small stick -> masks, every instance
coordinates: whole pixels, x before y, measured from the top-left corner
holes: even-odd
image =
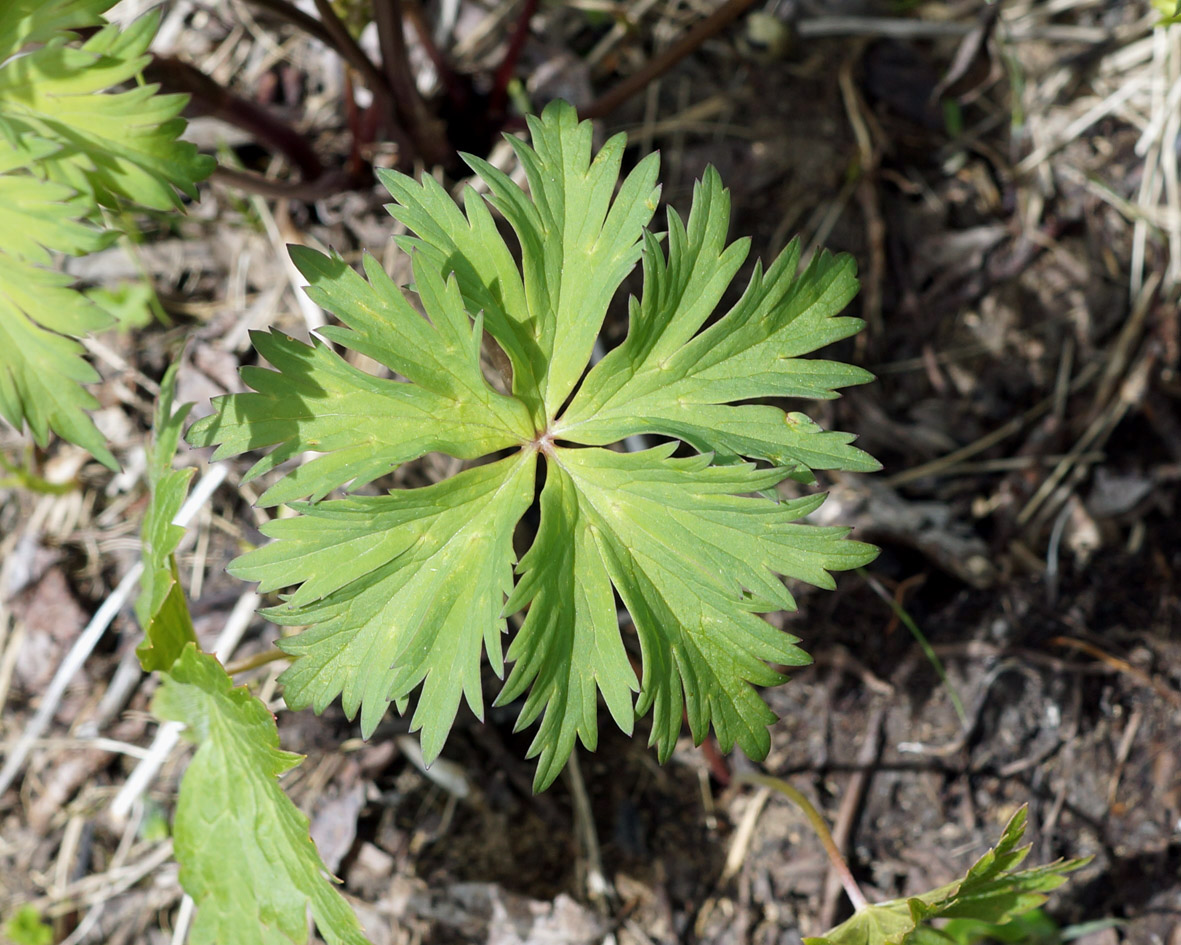
[[[857,759],[857,769],[851,774],[839,807],[833,833],[834,842],[842,853],[847,853],[856,821],[863,805],[870,778],[881,750],[885,707],[879,704],[874,710],[866,726],[866,735]],[[821,928],[826,929],[834,926],[842,882],[842,878],[834,866],[826,880],[819,922]]]
[[[753,5],[754,0],[729,0],[695,26],[672,46],[646,63],[636,72],[624,79],[581,111],[581,117],[589,119],[602,118],[611,113],[625,101],[662,75],[716,34]]]
[[[1069,636],[1058,636],[1048,640],[1049,644],[1075,649],[1084,652],[1117,671],[1126,675],[1142,684],[1151,688],[1172,705],[1181,709],[1181,694],[1166,684],[1126,661],[1110,654],[1089,642]]]
[[[96,612],[63,660],[49,685],[35,714],[10,752],[0,773],[0,796],[8,789],[21,769],[31,749],[50,723],[67,688],[90,654],[107,628],[126,603],[143,571],[142,559],[131,568]],[[173,521],[175,525],[186,526],[225,478],[228,468],[222,464],[211,467],[198,483]]]
[[[736,776],[736,781],[756,784],[776,790],[788,797],[802,812],[820,841],[854,908],[859,911],[868,905],[868,901],[860,889],[831,834],[823,817],[806,796],[785,780],[767,775],[755,773],[742,773]]]
[[[988,449],[1015,434],[1033,420],[1050,410],[1055,401],[1055,396],[1051,395],[1019,415],[974,442],[928,462],[902,471],[887,478],[885,484],[891,487],[896,487],[940,472]],[[1069,387],[1071,393],[1077,392],[1093,380],[1099,370],[1097,362],[1086,366],[1076,377]]]

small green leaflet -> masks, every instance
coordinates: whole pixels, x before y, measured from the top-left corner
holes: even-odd
[[[187,438],[221,457],[270,448],[247,475],[259,476],[308,451],[321,454],[277,479],[262,496],[262,504],[292,503],[299,516],[274,520],[264,531],[274,542],[237,560],[230,570],[269,591],[295,587],[268,615],[279,623],[308,628],[281,643],[297,659],[283,677],[288,704],[322,709],[336,696],[368,737],[392,703],[403,712],[419,690],[412,723],[429,761],[438,755],[462,701],[482,717],[481,658],[502,676],[506,617],[525,614],[506,656],[512,666],[497,702],[524,700],[517,727],[540,723],[529,754],[539,758],[535,786],[542,789],[556,777],[576,744],[595,747],[600,694],[618,726],[631,733],[636,717],[652,713],[651,741],[665,760],[675,747],[684,714],[698,743],[712,726],[724,751],[737,744],[755,759],[766,755],[773,715],[754,688],[783,681],[778,668],[808,662],[797,641],[758,615],[796,606],[782,576],[832,588],[830,573],[871,561],[877,549],[846,539],[847,530],[801,524],[824,497],[776,501],[776,486],[788,477],[812,483],[814,469],[876,470],[849,434],[824,431],[805,416],[762,401],[772,398],[832,398],[838,388],[871,380],[861,368],[802,356],[858,331],[862,323],[839,314],[857,289],[850,259],[821,253],[801,270],[795,242],[765,272],[758,266],[734,307],[711,319],[747,254],[747,241],[726,245],[730,198],[711,168],[696,188],[688,225],[669,210],[667,254],[648,227],[658,202],[657,155],[642,159],[617,187],[626,141],[618,135],[592,156],[591,127],[560,101],[529,121],[532,145],[510,137],[529,182],[529,194],[478,157],[466,158],[491,192],[464,191],[462,211],[437,182],[381,173],[395,201],[389,211],[411,231],[398,242],[409,254],[422,316],[371,257],[361,276],[335,256],[292,250],[312,297],[344,324],[321,332],[325,339],[384,364],[390,378],[361,372],[319,339],[307,345],[274,332],[253,338],[270,367],[242,368],[249,392],[218,399],[215,414],[193,425]],[[431,451],[481,463],[435,485],[376,496],[327,498],[332,491],[356,488]],[[586,372],[611,299],[641,260],[645,280],[624,342]],[[512,368],[511,397],[496,392],[482,374],[479,351],[485,341],[501,348]],[[634,670],[616,612],[617,592],[634,623],[640,670]],[[634,435],[654,435],[653,448],[631,454],[605,448]],[[493,209],[509,222],[519,242],[521,265],[496,230]],[[541,517],[532,536],[520,522],[536,500]],[[513,540],[533,543],[518,563]]]
[[[821,936],[804,939],[805,945],[947,945],[958,941],[931,924],[935,919],[968,920],[1001,925],[1040,906],[1049,892],[1064,884],[1067,874],[1087,864],[1090,858],[1059,861],[1044,866],[1022,870],[1018,868],[1029,852],[1029,846],[1019,846],[1025,831],[1027,808],[1023,807],[1010,819],[997,846],[980,858],[960,880],[922,895],[865,906],[845,922]]]
[[[172,413],[179,359],[165,372],[154,420],[154,436],[148,455],[147,477],[152,493],[141,530],[143,573],[135,606],[136,615],[145,635],[136,652],[146,672],[170,669],[185,645],[197,640],[179,578],[174,553],[185,531],[173,522],[184,502],[194,470],[190,468],[173,470],[172,464],[184,422],[192,405],[187,403]]]
[[[322,937],[331,945],[365,945],[366,941],[354,913],[335,888],[310,839],[308,821],[284,793],[275,778],[297,765],[302,757],[280,750],[275,720],[264,704],[243,687],[236,687],[216,659],[189,643],[166,675],[152,705],[155,715],[186,724],[186,735],[199,746],[183,776],[173,830],[181,884],[199,907],[189,940],[195,945],[270,945],[308,942],[308,907]]]
[[[171,469],[182,425],[191,405],[173,411],[176,368],[173,364],[163,378],[147,472],[152,495],[143,526],[144,573],[135,609],[146,636],[138,651],[145,670],[160,670],[163,679],[152,706],[157,717],[182,723],[198,750],[182,777],[173,831],[181,884],[199,907],[189,940],[196,945],[299,945],[308,941],[308,908],[328,945],[367,945],[355,915],[335,888],[310,839],[308,821],[284,793],[276,779],[299,763],[300,756],[280,751],[276,722],[264,704],[244,687],[236,687],[216,658],[199,650],[173,556],[184,530],[171,524],[186,497],[192,469]]]
[[[211,173],[213,161],[177,139],[186,124],[179,116],[185,97],[156,94],[154,86],[141,85],[116,94],[106,90],[137,78],[148,60],[147,49],[158,22],[158,14],[147,15],[122,32],[101,19],[114,0],[9,0],[0,11],[0,415],[18,428],[26,422],[36,442],[44,446],[51,431],[83,447],[112,469],[117,464],[86,412],[98,404],[83,386],[99,379],[76,339],[112,325],[112,317],[72,288],[72,280],[49,267],[57,254],[82,255],[108,246],[115,234],[103,229],[100,208],[117,209],[127,201],[162,211],[180,207],[177,190],[195,197],[195,182]],[[101,27],[81,45],[74,30]]]

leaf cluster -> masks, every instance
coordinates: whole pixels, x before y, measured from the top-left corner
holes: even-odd
[[[483,716],[482,657],[499,676],[512,664],[497,703],[522,701],[518,728],[541,720],[529,754],[538,757],[537,788],[550,784],[578,741],[595,748],[599,696],[620,728],[631,733],[636,717],[652,714],[651,740],[663,761],[671,754],[686,716],[696,742],[713,726],[724,751],[738,743],[753,758],[766,754],[772,714],[755,689],[783,681],[779,668],[808,662],[795,640],[759,615],[796,606],[782,576],[831,588],[831,572],[866,564],[876,549],[846,539],[847,529],[803,524],[824,497],[781,498],[776,486],[786,478],[812,483],[814,469],[873,470],[878,464],[840,434],[776,404],[780,398],[831,398],[842,387],[871,379],[862,369],[805,355],[859,331],[861,321],[839,314],[857,290],[851,258],[819,253],[805,265],[796,241],[765,270],[756,262],[745,288],[727,308],[723,299],[748,255],[749,241],[727,242],[730,197],[712,168],[696,186],[688,221],[670,209],[664,237],[648,229],[659,198],[657,154],[641,160],[619,183],[626,139],[617,135],[592,156],[591,131],[564,102],[529,120],[531,143],[509,138],[528,180],[528,192],[482,158],[465,157],[488,190],[464,189],[461,208],[436,181],[384,173],[394,215],[410,232],[398,242],[411,255],[415,304],[370,256],[358,274],[338,256],[292,248],[311,297],[341,320],[306,344],[276,332],[254,334],[256,350],[269,365],[241,369],[249,391],[218,400],[216,413],[189,428],[190,443],[216,447],[215,458],[266,449],[247,477],[266,474],[309,452],[315,457],[282,475],[262,494],[261,505],[288,503],[299,512],[263,528],[273,542],[238,559],[230,571],[269,592],[294,587],[268,616],[279,623],[307,628],[280,643],[296,660],[283,677],[287,703],[321,710],[336,697],[370,735],[391,703],[404,712],[417,690],[413,721],[428,761],[438,755],[462,701]],[[432,451],[479,463],[427,487],[336,499]],[[643,291],[631,300],[628,337],[587,370],[611,300],[634,267],[643,265]],[[512,371],[507,394],[491,385],[480,363],[484,347],[498,348]],[[616,594],[627,610],[639,646],[639,674],[621,636]],[[531,545],[518,562],[513,541],[531,507],[540,514]],[[354,366],[332,346],[372,359],[389,372],[375,375]],[[638,453],[609,448],[643,435],[653,444]],[[494,213],[513,229],[517,254],[501,236]],[[506,619],[519,614],[518,629],[505,654]]]
[[[102,15],[114,0],[8,0],[0,6],[0,415],[18,428],[27,423],[37,443],[44,445],[51,431],[85,448],[112,469],[116,462],[86,412],[98,404],[83,386],[98,379],[77,339],[113,324],[112,316],[72,287],[72,279],[52,267],[59,255],[79,256],[106,247],[116,234],[104,224],[103,212],[130,203],[162,211],[180,207],[179,192],[195,198],[195,182],[211,173],[213,161],[177,139],[186,124],[180,117],[184,96],[157,94],[154,86],[140,84],[122,91],[110,90],[138,79],[148,59],[147,49],[159,21],[156,13],[141,18],[124,31],[104,22]],[[83,42],[79,30],[92,31]]]

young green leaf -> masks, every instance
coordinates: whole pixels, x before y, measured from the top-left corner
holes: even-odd
[[[0,415],[16,426],[27,423],[36,441],[44,446],[51,430],[84,448],[112,469],[117,463],[86,413],[98,404],[83,386],[99,379],[82,357],[83,348],[75,339],[113,324],[110,316],[71,288],[71,280],[47,267],[56,254],[81,255],[104,247],[114,235],[100,227],[100,207],[118,208],[125,201],[167,211],[179,206],[178,190],[195,197],[195,182],[212,171],[212,161],[177,139],[185,124],[179,116],[184,97],[158,95],[152,85],[115,93],[107,90],[137,77],[148,60],[147,49],[159,18],[150,14],[123,31],[103,23],[102,15],[114,0],[12,0],[0,7]],[[74,30],[102,27],[78,47]]]
[[[197,641],[175,562],[174,553],[184,534],[184,529],[172,523],[185,500],[194,469],[173,469],[172,464],[184,422],[192,405],[187,403],[174,411],[175,386],[179,360],[165,372],[155,414],[153,442],[148,454],[147,476],[152,495],[141,530],[143,571],[134,611],[145,635],[136,652],[145,671],[168,670],[186,644]]]
[[[1022,870],[1018,868],[1029,852],[1029,845],[1019,846],[1025,831],[1027,808],[1021,807],[1009,821],[997,846],[982,856],[961,879],[922,895],[865,906],[844,923],[818,937],[804,939],[805,945],[945,945],[955,941],[931,923],[940,919],[967,919],[998,925],[1035,909],[1047,900],[1047,893],[1064,884],[1067,874],[1087,864],[1090,858],[1059,861],[1044,866]]]
[[[370,734],[391,701],[402,711],[422,684],[414,719],[428,760],[439,753],[463,695],[477,716],[483,711],[479,669],[482,649],[499,676],[505,614],[526,613],[507,655],[513,667],[498,702],[525,699],[518,726],[541,722],[529,754],[539,758],[536,786],[551,783],[578,740],[595,747],[599,693],[619,726],[630,733],[637,714],[653,713],[652,741],[667,759],[686,715],[697,742],[713,727],[725,749],[737,743],[755,758],[766,753],[772,714],[753,687],[783,680],[776,667],[807,662],[796,641],[756,615],[796,606],[781,577],[832,587],[829,572],[864,565],[876,550],[845,538],[847,530],[800,524],[823,497],[775,502],[775,486],[789,476],[809,482],[815,468],[872,469],[877,465],[842,433],[826,433],[802,415],[748,400],[782,397],[833,397],[837,388],[870,379],[861,369],[800,356],[858,330],[861,322],[838,314],[855,289],[850,261],[823,254],[797,275],[798,246],[791,247],[765,274],[756,266],[749,288],[729,312],[705,327],[746,255],[746,242],[725,246],[729,199],[712,169],[697,189],[687,228],[670,210],[668,257],[647,229],[658,196],[655,155],[641,161],[614,194],[625,142],[616,136],[592,159],[589,129],[564,102],[529,120],[533,146],[511,139],[530,184],[530,195],[481,159],[468,158],[491,192],[486,201],[469,187],[460,210],[437,183],[385,172],[381,177],[397,202],[389,210],[412,231],[405,239],[424,319],[370,258],[363,279],[338,260],[302,250],[294,254],[316,300],[346,324],[323,332],[327,339],[376,359],[400,379],[383,379],[356,370],[321,342],[307,346],[275,334],[256,336],[255,344],[274,369],[243,368],[251,392],[219,399],[215,415],[191,427],[190,442],[218,446],[218,457],[274,446],[250,471],[256,476],[307,450],[324,454],[279,479],[262,497],[268,505],[310,495],[295,518],[275,520],[265,531],[275,542],[240,559],[232,570],[269,591],[298,585],[271,618],[309,628],[281,644],[298,659],[283,677],[289,703],[321,709],[339,694],[350,717],[360,710],[363,734]],[[359,484],[431,450],[470,460],[510,447],[514,454],[428,487],[372,497],[318,501],[334,488]],[[626,340],[583,377],[611,297],[642,257],[645,280]],[[538,530],[512,581],[513,533],[533,498],[537,455],[545,468]],[[485,330],[506,354],[512,367],[512,396],[497,395],[483,378],[478,358]],[[642,666],[637,680],[615,614],[616,591],[634,621]],[[657,434],[667,442],[635,455],[600,448],[635,434]],[[503,214],[518,236],[520,267],[499,234],[489,207]],[[697,454],[673,456],[683,443]]]
[[[275,720],[264,704],[243,687],[236,687],[215,658],[189,643],[164,677],[152,710],[162,718],[185,724],[187,737],[199,746],[182,779],[173,832],[181,884],[198,906],[189,941],[196,945],[307,943],[309,907],[321,936],[331,945],[367,945],[354,913],[335,888],[310,839],[308,820],[284,794],[276,779],[299,763],[300,756],[280,750]]]
[[[322,936],[332,945],[366,945],[355,916],[335,888],[310,839],[307,819],[283,792],[275,778],[299,763],[300,756],[280,751],[274,717],[244,686],[236,688],[216,658],[199,650],[173,555],[184,530],[172,523],[186,496],[192,469],[173,470],[172,462],[189,405],[173,410],[177,365],[172,365],[162,382],[147,470],[151,496],[143,528],[144,571],[135,610],[146,635],[138,651],[144,669],[161,671],[163,680],[152,709],[161,718],[181,723],[198,749],[182,779],[173,830],[182,886],[199,906],[190,939],[196,945],[302,943],[308,941],[307,912],[309,908]]]

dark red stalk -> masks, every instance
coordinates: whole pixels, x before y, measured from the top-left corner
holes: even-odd
[[[525,0],[524,7],[519,17],[503,59],[496,73],[489,101],[489,110],[493,115],[502,116],[507,112],[507,87],[515,72],[519,58],[529,34],[530,22],[538,7],[538,0]]]
[[[257,104],[230,91],[190,64],[172,57],[158,56],[144,71],[148,81],[159,82],[166,90],[190,94],[190,109],[198,114],[217,118],[246,131],[259,141],[283,153],[298,170],[305,184],[317,180],[324,172],[324,168],[305,136]]]
[[[428,166],[448,163],[453,157],[453,152],[447,139],[444,124],[432,115],[419,92],[409,65],[403,25],[403,12],[400,0],[374,0],[374,18],[377,28],[385,80],[390,89],[398,112],[398,116],[417,152],[417,156]],[[318,5],[328,0],[316,0]]]
[[[602,118],[609,114],[630,97],[645,88],[726,26],[753,5],[754,0],[729,0],[713,13],[700,22],[672,46],[646,63],[640,70],[624,79],[611,89],[580,112],[582,118]]]

